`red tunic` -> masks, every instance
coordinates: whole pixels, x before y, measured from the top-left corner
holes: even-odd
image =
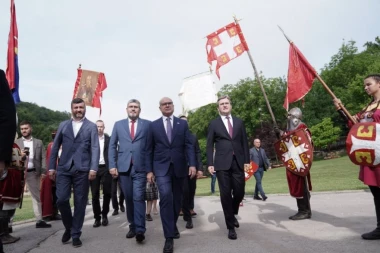
[[[286,173],[289,189],[290,195],[293,197],[302,199],[304,195],[304,186],[306,182],[305,181],[305,177],[300,176],[293,173],[286,169]],[[297,128],[296,130],[299,129],[305,129],[311,139],[311,134],[309,130],[305,124],[301,123]],[[312,190],[312,186],[311,182],[310,171],[306,177],[308,184],[308,188],[310,192]],[[287,135],[289,134],[293,131],[289,131],[284,134]]]

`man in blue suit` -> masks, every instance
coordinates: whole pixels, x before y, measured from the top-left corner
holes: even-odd
[[[146,163],[147,178],[148,182],[152,182],[154,176],[155,177],[160,195],[160,209],[161,217],[164,233],[166,239],[163,251],[165,253],[173,252],[173,238],[178,239],[180,235],[176,225],[181,207],[181,201],[183,190],[183,183],[188,175],[192,178],[196,175],[196,161],[193,144],[190,138],[190,134],[187,122],[178,118],[173,116],[174,108],[173,101],[169,98],[165,97],[160,100],[159,105],[160,110],[163,116],[150,124],[146,145],[146,154],[147,158]]]
[[[254,147],[250,149],[249,154],[250,152],[250,159],[258,165],[258,169],[257,170],[254,174],[255,180],[256,178],[256,183],[254,192],[253,197],[256,200],[261,200],[266,201],[267,197],[268,198],[265,194],[262,184],[262,180],[264,173],[267,169],[270,170],[271,168],[269,159],[267,157],[265,150],[261,147],[261,143],[260,139],[255,138],[257,139],[254,139]],[[262,198],[259,197],[259,192]]]
[[[49,167],[49,175],[51,179],[56,181],[56,185],[57,205],[62,217],[62,221],[65,227],[65,231],[62,238],[62,243],[68,243],[71,237],[73,246],[78,247],[83,246],[80,239],[82,226],[84,221],[85,211],[88,199],[89,181],[94,180],[97,172],[100,153],[97,125],[85,118],[86,108],[84,101],[79,98],[74,98],[71,103],[72,118],[61,123],[58,129],[51,152]],[[69,201],[71,194],[71,188],[73,188],[74,194],[74,216],[72,213]],[[62,152],[57,166],[58,152],[62,145]]]
[[[128,118],[119,121],[115,123],[111,137],[109,148],[109,156],[110,172],[114,178],[119,177],[120,185],[126,200],[127,218],[130,225],[130,229],[126,236],[128,238],[136,237],[136,241],[140,243],[145,239],[145,214],[146,210],[145,199],[146,178],[144,149],[146,141],[146,138],[149,127],[150,121],[138,118],[141,111],[140,101],[131,98],[127,105],[127,109]]]

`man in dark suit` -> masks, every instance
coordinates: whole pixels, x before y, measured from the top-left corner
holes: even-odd
[[[128,238],[136,237],[138,243],[144,242],[146,229],[145,224],[145,214],[146,210],[145,199],[146,178],[144,150],[150,121],[139,118],[141,110],[140,102],[135,99],[131,99],[128,103],[126,108],[128,117],[115,123],[111,137],[109,148],[109,152],[110,172],[114,178],[119,177],[120,185],[126,200],[127,218],[130,225],[130,229],[126,236]]]
[[[250,159],[258,165],[258,168],[254,175],[256,182],[253,198],[256,200],[261,200],[266,201],[267,197],[264,192],[262,184],[262,180],[264,173],[267,169],[270,170],[271,168],[269,159],[267,157],[265,150],[261,147],[261,143],[260,139],[256,138],[255,140],[254,138],[254,147],[250,149]],[[259,194],[260,192],[261,198],[260,198],[258,194]]]
[[[79,98],[74,98],[71,103],[72,119],[60,123],[54,142],[51,153],[49,168],[49,175],[52,180],[56,180],[56,185],[57,205],[60,211],[65,229],[62,239],[62,243],[68,243],[71,237],[73,247],[79,247],[83,245],[80,239],[88,198],[89,182],[95,179],[97,173],[100,154],[98,131],[96,125],[92,122],[85,118],[86,108],[84,101]],[[71,188],[73,188],[74,194],[74,215],[72,215],[70,204]],[[61,145],[62,145],[62,152],[57,166],[56,162]]]
[[[92,197],[92,205],[94,216],[95,221],[92,227],[99,227],[100,225],[107,226],[108,224],[108,220],[107,216],[109,212],[110,201],[111,199],[112,177],[109,172],[108,153],[108,148],[110,140],[109,136],[104,134],[105,125],[102,120],[96,121],[98,132],[100,151],[100,156],[98,168],[98,171],[94,180],[90,182]],[[103,208],[101,209],[99,198],[100,192],[100,186],[102,183],[103,195]]]
[[[173,252],[173,238],[179,238],[180,235],[176,225],[180,211],[184,180],[189,175],[192,179],[196,174],[196,162],[193,145],[190,138],[190,134],[187,122],[178,118],[173,116],[174,108],[173,102],[170,98],[164,97],[159,101],[159,108],[163,116],[150,124],[147,140],[146,149],[147,158],[146,163],[147,178],[148,182],[152,182],[154,176],[155,177],[160,195],[160,209],[161,217],[164,233],[166,239],[163,251],[165,253]]]
[[[207,143],[207,161],[210,174],[216,174],[220,190],[220,197],[228,231],[228,238],[233,240],[238,238],[234,227],[240,227],[235,215],[239,212],[239,205],[244,196],[245,190],[244,164],[249,164],[249,150],[245,127],[241,119],[231,116],[232,105],[229,96],[223,96],[218,99],[218,109],[220,117],[212,120],[208,128]],[[215,160],[214,157],[214,146],[215,148]]]

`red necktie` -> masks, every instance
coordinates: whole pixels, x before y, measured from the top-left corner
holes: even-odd
[[[135,120],[132,120],[131,123],[132,123],[131,126],[131,131],[130,136],[132,140],[134,140],[135,134]]]
[[[230,118],[228,115],[226,118],[228,122],[228,128],[229,130],[228,131],[231,138],[232,138],[233,134],[233,128],[231,123]]]

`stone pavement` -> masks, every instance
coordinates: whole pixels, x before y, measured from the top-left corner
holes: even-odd
[[[366,241],[361,239],[360,234],[374,230],[376,223],[372,193],[365,191],[312,193],[311,203],[313,214],[312,219],[299,221],[288,220],[288,216],[294,214],[296,209],[296,201],[288,195],[269,195],[266,202],[254,200],[250,196],[246,196],[246,200],[240,210],[238,218],[241,227],[237,229],[238,239],[233,241],[227,238],[227,233],[219,197],[196,197],[196,207],[197,217],[193,219],[194,229],[185,229],[185,223],[180,216],[178,227],[181,233],[181,238],[174,241],[174,252],[209,253],[251,252],[260,253],[293,253],[304,252],[308,253],[331,252],[337,253],[380,252],[380,241]],[[22,237],[20,241],[14,244],[5,246],[5,252],[24,253],[22,252],[39,253],[87,252],[96,253],[104,252],[111,253],[143,253],[162,252],[164,240],[161,222],[158,215],[152,215],[155,221],[147,222],[146,241],[142,244],[137,244],[135,239],[125,239],[128,228],[125,213],[121,213],[117,216],[109,216],[109,225],[105,227],[93,228],[92,206],[87,206],[87,212],[81,239],[84,245],[79,248],[73,248],[71,244],[62,245],[61,240],[63,232],[63,224],[59,221],[54,221],[52,229],[35,229],[35,223],[22,224],[14,226],[14,235]]]

